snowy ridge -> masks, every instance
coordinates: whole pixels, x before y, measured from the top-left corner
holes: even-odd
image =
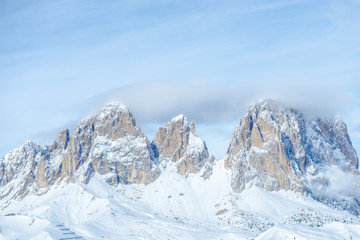
[[[134,238],[159,239],[272,239],[320,239],[330,236],[334,239],[356,239],[360,237],[360,219],[348,213],[332,209],[308,197],[289,191],[269,192],[256,187],[248,189],[240,193],[234,193],[230,186],[231,172],[222,167],[225,161],[221,160],[215,163],[211,177],[206,180],[202,178],[200,173],[185,177],[179,174],[174,166],[165,170],[154,182],[148,185],[125,185],[111,186],[104,182],[103,175],[95,174],[88,184],[74,183],[53,185],[47,193],[41,196],[29,195],[20,202],[14,202],[0,212],[1,239],[13,238],[26,239],[57,239],[60,233],[56,226],[60,224],[69,227],[73,233],[85,239],[130,239]],[[5,216],[13,213],[16,216]]]
[[[179,114],[179,115],[171,119],[171,122],[179,122],[179,121],[183,122],[184,125],[187,125],[188,124],[187,119],[183,114]]]
[[[204,177],[208,177],[211,173],[211,169],[213,160],[213,157],[210,157],[205,144],[196,133],[194,121],[189,124],[187,118],[182,113],[174,118],[169,122],[159,129],[151,145],[155,156],[157,157],[162,169],[165,169],[169,166],[176,165],[179,173],[185,176],[202,171],[204,167],[207,169],[204,173]]]
[[[97,115],[97,118],[103,118],[110,115],[110,116],[115,113],[129,113],[129,111],[127,107],[123,104],[122,103],[118,103],[114,102],[115,103],[108,103],[101,109],[100,114]]]
[[[198,136],[191,132],[189,134],[189,142],[186,151],[186,153],[190,155],[193,154],[200,153],[206,151],[206,146],[204,142]]]
[[[71,133],[66,129],[61,131],[53,145],[40,146],[30,141],[2,157],[0,164],[0,239],[61,239],[66,235],[86,239],[292,239],[325,239],[330,236],[334,239],[360,239],[359,194],[360,178],[357,169],[358,159],[347,132],[345,123],[340,118],[328,119],[317,118],[306,122],[301,113],[271,101],[263,101],[250,107],[247,115],[239,122],[232,139],[225,159],[217,160],[210,156],[205,143],[196,133],[195,124],[181,114],[160,128],[152,143],[142,133],[130,111],[123,105],[115,103],[107,104],[99,113],[80,122]]]
[[[235,131],[228,150],[227,159],[233,170],[233,177],[232,184],[235,190],[242,191],[246,185],[255,185],[270,190],[288,189],[301,192],[315,192],[311,187],[314,181],[322,181],[321,185],[325,186],[327,181],[322,174],[329,167],[335,166],[354,176],[359,175],[358,169],[358,157],[347,132],[346,124],[337,117],[332,119],[314,118],[309,121],[297,110],[282,106],[271,100],[266,100],[253,105],[249,108],[248,112],[240,121]]]
[[[41,194],[47,191],[47,186],[56,182],[59,174],[59,166],[61,166],[61,160],[60,156],[63,152],[62,145],[57,143],[51,146],[42,146],[38,145],[32,141],[27,141],[27,142],[15,150],[11,151],[0,159],[1,164],[0,169],[1,173],[0,178],[0,198],[4,204],[0,207],[5,207],[11,199],[20,199],[24,197],[29,193],[37,194]]]

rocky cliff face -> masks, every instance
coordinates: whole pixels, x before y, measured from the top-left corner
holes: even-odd
[[[54,183],[59,179],[61,172],[61,168],[62,154],[64,154],[69,140],[69,131],[67,130],[60,131],[56,140],[53,145],[47,146],[40,146],[31,141],[27,141],[26,143],[2,157],[0,161],[1,165],[0,166],[0,198],[24,197],[28,192],[41,192],[41,189],[46,188]]]
[[[133,116],[126,107],[120,104],[108,104],[99,113],[80,122],[71,133],[67,129],[60,131],[54,143],[48,146],[41,146],[30,141],[0,158],[0,199],[5,200],[24,197],[30,192],[37,194],[45,192],[58,181],[76,181],[87,182],[94,174],[98,174],[110,185],[152,183],[162,171],[173,165],[179,174],[186,176],[197,173],[207,179],[211,174],[214,158],[210,156],[205,144],[198,136],[193,122],[189,124],[186,117],[182,115],[177,116],[160,128],[151,144],[138,127]],[[351,175],[359,174],[357,169],[359,165],[357,154],[353,147],[344,122],[337,118],[330,119],[318,118],[307,120],[299,111],[283,106],[272,101],[263,101],[251,106],[246,114],[240,121],[232,137],[225,160],[225,167],[231,169],[231,185],[234,191],[240,192],[247,187],[255,185],[270,191],[282,189],[310,193],[315,199],[347,209],[360,216],[360,200],[352,196],[345,198],[330,197],[319,194],[332,181],[325,171],[334,166],[344,173]]]
[[[136,123],[132,115],[125,106],[117,104],[108,104],[101,110],[100,114],[84,120],[78,124],[70,138],[69,144],[66,153],[63,157],[61,174],[63,178],[70,180],[74,177],[87,181],[93,173],[97,173],[101,175],[106,175],[106,180],[111,184],[148,183],[152,182],[158,176],[159,172],[156,160],[152,152],[149,140],[145,137]]]
[[[356,152],[352,145],[344,122],[339,119],[327,119],[317,118],[307,122],[301,113],[293,109],[282,106],[272,101],[262,101],[250,107],[247,114],[240,121],[234,133],[227,152],[225,167],[231,168],[232,174],[232,186],[235,191],[242,191],[248,185],[255,185],[271,191],[282,189],[300,191],[311,191],[310,186],[318,173],[327,166],[335,165],[350,173],[357,173],[358,161]]]
[[[211,169],[214,158],[210,157],[205,143],[196,134],[194,122],[189,125],[187,119],[184,115],[179,115],[159,129],[152,143],[152,147],[156,157],[164,168],[171,163],[177,164],[178,174],[187,175],[190,173],[198,173],[204,168],[203,176],[208,177],[211,173]]]
[[[82,121],[76,126],[71,135],[67,129],[60,131],[54,144],[49,146],[41,146],[29,141],[20,147],[6,154],[0,161],[0,198],[24,197],[28,192],[40,193],[59,180],[63,179],[68,181],[77,180],[87,182],[95,172],[102,175],[108,183],[113,184],[149,183],[155,180],[160,172],[157,166],[157,162],[152,151],[149,140],[142,134],[140,128],[136,126],[135,119],[125,106],[118,104],[107,104],[98,115],[90,117]]]
[[[49,146],[41,146],[30,141],[1,158],[0,197],[11,196],[23,197],[29,192],[40,193],[47,190],[54,182],[62,180],[87,182],[95,174],[100,174],[110,184],[115,185],[120,184],[143,183],[147,184],[153,182],[159,175],[158,160],[165,166],[170,162],[176,163],[178,172],[183,175],[201,172],[204,177],[210,176],[214,158],[210,157],[205,144],[196,134],[194,123],[189,126],[186,118],[182,115],[175,118],[165,126],[159,129],[152,145],[136,124],[135,119],[125,106],[118,104],[106,104],[98,114],[85,119],[76,126],[71,135],[68,129],[60,131],[54,144]]]
[[[335,165],[339,167],[343,170],[352,173],[357,173],[359,162],[357,154],[353,147],[349,136],[347,130],[346,124],[339,118],[330,119],[316,118],[307,123],[307,131],[308,139],[306,152],[308,153],[307,158],[312,159],[313,162],[318,165],[323,166]]]

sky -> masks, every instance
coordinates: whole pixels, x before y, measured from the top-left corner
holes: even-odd
[[[218,158],[223,157],[237,123],[245,113],[250,102],[270,98],[284,102],[300,109],[309,115],[340,115],[347,124],[354,147],[360,153],[360,13],[360,0],[320,0],[268,1],[254,0],[218,1],[206,0],[182,1],[162,0],[144,1],[56,0],[15,1],[1,0],[0,5],[0,156],[30,139],[40,144],[51,144],[59,130],[66,128],[73,129],[79,120],[97,111],[101,105],[109,101],[123,101],[133,113],[139,125],[151,141],[158,127],[180,113],[195,121],[198,134],[207,144],[209,151]]]

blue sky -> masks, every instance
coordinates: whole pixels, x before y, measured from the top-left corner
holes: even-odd
[[[189,119],[194,119],[200,136],[206,141],[210,151],[218,157],[223,157],[236,123],[245,112],[247,105],[258,98],[276,98],[296,106],[311,114],[340,114],[347,122],[355,148],[360,152],[360,46],[360,0],[298,1],[175,1],[165,0],[143,1],[100,1],[80,0],[52,1],[0,1],[0,106],[1,156],[31,138],[41,144],[51,143],[59,130],[65,127],[72,129],[81,118],[93,112],[106,100],[120,100],[125,102],[134,113],[138,123],[151,139],[158,126],[180,113],[187,114]]]

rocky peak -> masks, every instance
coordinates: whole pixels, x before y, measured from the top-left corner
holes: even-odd
[[[356,151],[353,147],[350,138],[348,134],[346,125],[343,120],[338,117],[330,119],[320,118],[312,119],[308,124],[308,144],[307,146],[309,150],[309,156],[314,162],[320,166],[324,166],[335,165],[346,171],[354,173],[357,172],[359,163]]]
[[[302,115],[291,109],[288,109],[271,101],[267,100],[251,105],[246,115],[240,121],[234,133],[227,152],[226,163],[226,167],[230,166],[232,169],[232,186],[236,191],[240,191],[244,189],[246,184],[255,185],[262,187],[268,190],[291,189],[303,189],[302,183],[297,178],[301,171],[305,171],[304,163],[305,159],[304,151],[301,145],[305,137],[302,130],[305,126]],[[293,150],[297,148],[298,151]]]
[[[46,191],[52,185],[61,180],[86,182],[96,173],[110,184],[152,183],[159,175],[161,167],[166,168],[171,165],[176,167],[178,173],[187,176],[193,173],[199,173],[205,178],[211,175],[214,158],[209,156],[205,142],[197,135],[194,122],[189,123],[184,115],[177,116],[160,128],[151,144],[141,131],[131,113],[123,104],[107,104],[99,113],[80,122],[71,133],[66,129],[60,131],[53,145],[49,146],[41,146],[31,141],[10,152],[0,159],[0,198],[8,199],[14,196],[23,197],[29,192],[38,193]],[[282,189],[314,193],[316,183],[325,184],[329,181],[323,173],[326,167],[335,166],[350,174],[358,174],[358,158],[350,140],[345,123],[339,118],[328,119],[318,118],[308,120],[297,110],[267,100],[251,105],[245,115],[239,122],[230,142],[225,160],[226,167],[231,169],[231,186],[236,191],[241,191],[248,186],[255,185],[272,191]]]
[[[270,190],[277,190],[282,189],[300,191],[311,191],[307,176],[315,173],[324,166],[335,165],[345,170],[354,169],[358,166],[358,159],[347,132],[345,123],[338,119],[327,119],[317,118],[307,121],[299,111],[268,100],[251,105],[247,113],[240,121],[234,133],[227,152],[226,167],[232,168],[232,186],[235,191],[242,191],[248,185],[255,185]]]
[[[105,105],[101,110],[99,114],[93,120],[94,130],[97,136],[107,136],[113,139],[117,139],[126,136],[126,135],[143,136],[140,130],[136,125],[136,121],[132,114],[125,105],[116,103],[111,103]]]
[[[179,114],[179,115],[171,119],[171,123],[172,122],[176,123],[177,122],[181,123],[185,125],[187,125],[188,121],[187,122],[187,117],[185,115],[181,114]]]
[[[113,103],[108,103],[103,106],[100,111],[98,115],[96,116],[99,118],[107,117],[112,115],[112,116],[116,114],[126,114],[130,113],[128,109],[124,104],[116,102],[111,102]]]
[[[62,177],[71,179],[75,172],[89,157],[94,140],[98,136],[102,136],[113,139],[117,139],[126,135],[128,129],[131,134],[135,132],[135,121],[129,111],[123,104],[111,103],[104,106],[97,115],[89,117],[81,121],[74,129],[71,135],[68,148],[63,160],[62,173]]]
[[[29,161],[25,161],[28,159],[32,161],[37,155],[43,151],[43,148],[39,145],[32,141],[26,141],[24,144],[8,153],[1,158],[1,166],[0,164],[1,172],[6,174],[1,175],[0,183],[3,185],[5,184],[14,177],[17,173],[17,169],[20,169],[25,168]]]
[[[58,149],[58,148],[62,149],[66,149],[70,139],[70,134],[68,129],[62,129],[58,134],[55,141],[51,147],[52,150]]]
[[[70,181],[88,181],[95,172],[104,176],[105,180],[111,184],[149,183],[155,180],[159,174],[156,160],[151,149],[150,143],[137,126],[134,118],[130,111],[122,104],[106,104],[99,114],[84,119],[76,126],[71,134],[68,129],[60,130],[52,146],[40,146],[29,140],[18,148],[10,152],[0,159],[0,198],[20,198],[31,192],[37,194],[45,191],[57,181],[65,180]]]
[[[77,170],[81,168],[77,176],[85,181],[89,179],[93,171],[110,177],[106,180],[111,184],[126,183],[148,183],[152,181],[157,177],[158,173],[154,156],[151,149],[150,143],[138,127],[132,114],[123,104],[112,103],[104,106],[98,115],[93,116],[81,121],[73,131],[67,151],[63,158],[62,177],[71,180]]]
[[[208,162],[207,167],[207,174],[210,174],[213,158],[210,158],[208,151],[204,142],[196,134],[194,121],[189,125],[186,117],[181,114],[176,117],[159,129],[152,143],[152,147],[155,154],[162,166],[166,168],[167,165],[172,162],[177,164],[178,172],[183,175],[186,175],[190,173],[197,173],[202,169],[206,162]]]
[[[156,156],[161,158],[162,161],[166,159],[176,163],[180,158],[180,150],[187,146],[188,142],[188,135],[190,129],[188,125],[187,119],[184,115],[180,114],[162,127],[158,131],[151,145],[154,146],[154,151]]]
[[[0,159],[0,173],[1,171],[0,180],[0,199],[15,196],[22,198],[26,193],[30,191],[30,185],[34,183],[35,173],[36,175],[37,166],[41,158],[48,150],[32,141],[28,141],[16,149],[12,150]]]

